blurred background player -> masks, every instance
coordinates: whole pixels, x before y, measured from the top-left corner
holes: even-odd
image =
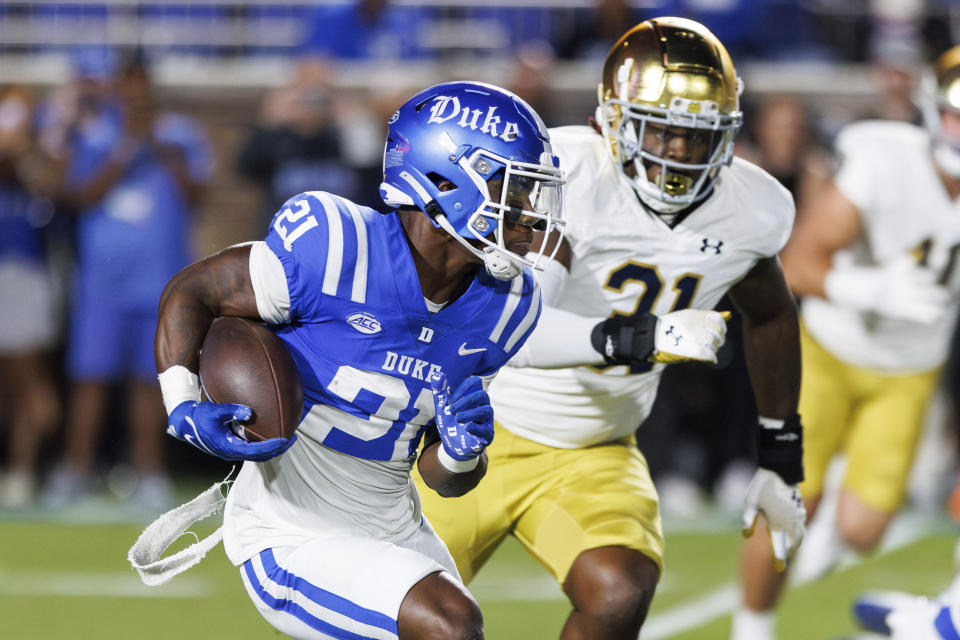
[[[720,314],[711,310],[728,289],[744,316],[745,346],[759,412],[758,446],[760,466],[747,492],[744,525],[751,530],[759,512],[771,523],[776,555],[784,562],[802,537],[805,515],[795,485],[802,479],[800,419],[796,412],[800,360],[796,311],[775,256],[789,236],[794,211],[790,195],[765,172],[733,155],[733,142],[742,120],[739,104],[740,83],[725,47],[702,24],[679,18],[657,18],[634,26],[613,46],[605,61],[599,90],[598,124],[550,130],[567,176],[567,235],[544,275],[544,313],[532,339],[490,387],[498,428],[487,479],[474,491],[454,501],[423,493],[424,508],[468,583],[509,533],[549,570],[574,605],[561,638],[634,638],[643,622],[662,570],[663,538],[657,494],[633,434],[652,407],[664,363],[688,360],[714,361],[726,328]]]
[[[783,256],[785,273],[793,291],[805,297],[803,305],[803,381],[800,404],[806,423],[804,463],[807,477],[801,488],[809,515],[817,512],[827,466],[835,454],[845,451],[848,462],[836,510],[835,530],[829,540],[816,546],[825,569],[830,567],[847,547],[863,553],[875,549],[904,499],[907,480],[928,405],[940,375],[955,322],[957,292],[960,280],[955,273],[960,242],[960,220],[956,213],[960,187],[960,47],[952,48],[937,60],[928,88],[924,128],[906,123],[871,121],[849,125],[837,139],[839,167],[832,183],[802,218]],[[753,539],[745,546],[742,571],[744,607],[735,615],[733,640],[763,640],[773,637],[773,612],[786,576],[774,573],[768,550]]]
[[[542,250],[529,254],[534,227],[548,233],[560,229],[560,172],[544,124],[529,106],[510,92],[481,83],[455,82],[434,86],[410,98],[389,118],[381,198],[398,211],[384,215],[332,194],[315,190],[292,197],[275,217],[266,241],[237,246],[206,258],[178,274],[163,291],[155,356],[169,419],[169,433],[221,458],[246,461],[230,492],[224,518],[224,545],[259,612],[278,630],[298,638],[482,639],[481,611],[461,583],[451,557],[422,514],[410,474],[423,434],[429,434],[417,464],[430,489],[452,497],[471,490],[487,470],[484,449],[493,437],[492,410],[484,386],[528,338],[540,313],[539,285],[530,268],[549,260]],[[233,435],[230,422],[250,418],[249,407],[201,402],[197,375],[199,350],[210,322],[222,314],[267,321],[288,346],[301,371],[305,390],[304,414],[295,438],[246,443]]]
[[[21,507],[31,502],[37,480],[39,450],[43,440],[50,435],[59,420],[60,404],[50,351],[57,338],[56,300],[46,257],[47,247],[45,232],[54,214],[52,202],[38,193],[40,173],[47,167],[38,164],[32,122],[34,107],[31,92],[22,86],[0,86],[0,401],[6,407],[5,416],[9,432],[6,467],[0,481],[0,507]]]
[[[132,504],[154,512],[170,505],[171,495],[163,464],[163,409],[154,378],[152,346],[156,325],[156,304],[165,282],[190,260],[188,222],[212,169],[212,159],[205,133],[188,117],[160,111],[144,60],[133,56],[114,74],[118,61],[108,50],[95,50],[79,61],[77,89],[52,116],[45,136],[63,169],[58,199],[63,209],[77,216],[76,255],[67,360],[70,389],[66,417],[66,449],[64,458],[48,480],[44,497],[47,506],[60,507],[93,490],[100,434],[107,421],[115,384],[121,388],[128,436],[129,462],[137,478]]]

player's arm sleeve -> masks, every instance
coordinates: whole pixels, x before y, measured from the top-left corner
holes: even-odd
[[[874,154],[870,153],[871,145],[861,125],[853,125],[842,131],[836,140],[835,153],[836,171],[834,177],[835,184],[844,196],[854,204],[862,212],[872,211],[872,201],[876,188],[874,184],[877,168],[871,165],[870,159]]]
[[[265,241],[251,243],[249,266],[250,276],[254,291],[258,311],[262,319],[269,324],[285,324],[290,322],[290,299],[286,275],[281,261],[267,245]]]
[[[289,321],[309,322],[321,313],[326,295],[335,295],[340,276],[343,251],[342,233],[331,233],[331,222],[340,223],[336,230],[342,230],[341,216],[336,201],[327,194],[310,192],[296,195],[289,199],[274,217],[265,240],[266,246],[280,262],[285,278],[289,302]],[[333,264],[328,269],[328,262],[331,255]]]
[[[594,327],[605,319],[600,317],[585,317],[553,306],[560,297],[569,277],[569,271],[557,261],[550,261],[541,277],[542,309],[536,327],[516,354],[506,364],[512,367],[556,368],[603,363],[602,356],[592,347],[591,334]]]

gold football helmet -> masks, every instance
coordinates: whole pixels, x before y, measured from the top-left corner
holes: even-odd
[[[960,114],[960,44],[943,53],[934,64],[932,72],[924,78],[924,97],[923,112],[925,124],[932,136],[934,157],[940,167],[952,176],[960,178],[960,138],[947,135],[943,128],[942,111],[949,111]]]
[[[625,33],[607,54],[598,91],[597,120],[608,142],[614,161],[646,205],[659,213],[672,213],[687,207],[707,196],[722,167],[732,162],[734,138],[743,121],[738,99],[742,88],[730,57],[722,43],[704,26],[692,20],[672,17],[661,17],[642,22]],[[673,139],[683,138],[684,145],[674,145]]]

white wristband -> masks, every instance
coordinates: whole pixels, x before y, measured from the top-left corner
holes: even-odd
[[[164,406],[168,415],[181,403],[187,401],[198,402],[201,398],[201,391],[198,376],[181,365],[176,365],[167,369],[157,376],[160,383]]]
[[[766,429],[778,430],[782,429],[786,421],[782,419],[771,418],[760,416],[758,421],[761,426]]]
[[[464,473],[474,470],[477,466],[479,461],[479,454],[475,457],[463,461],[452,458],[446,451],[442,443],[438,446],[437,456],[438,460],[443,467],[448,471],[455,474]]]

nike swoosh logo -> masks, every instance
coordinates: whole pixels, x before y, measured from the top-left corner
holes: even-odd
[[[484,348],[467,348],[465,342],[459,347],[458,353],[460,356],[464,356],[485,351],[488,349]]]

